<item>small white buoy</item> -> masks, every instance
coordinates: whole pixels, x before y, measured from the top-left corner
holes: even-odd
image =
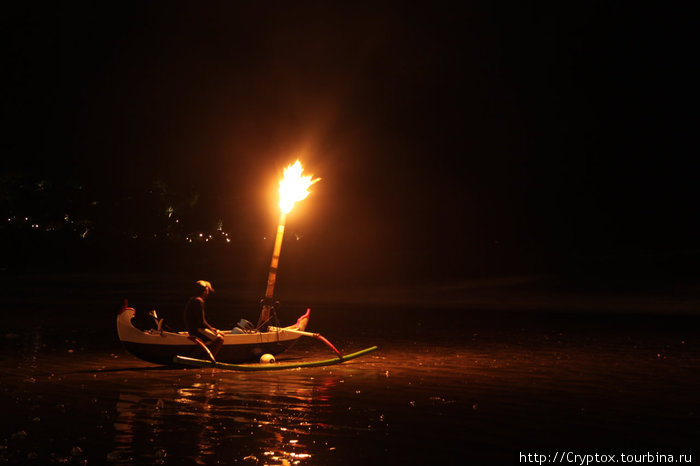
[[[273,355],[271,354],[263,354],[260,358],[260,363],[265,364],[270,364],[275,362],[275,359]]]

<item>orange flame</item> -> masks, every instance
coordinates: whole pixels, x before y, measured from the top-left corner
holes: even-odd
[[[306,198],[309,193],[308,188],[313,184],[321,180],[319,178],[313,179],[312,175],[302,176],[303,170],[299,159],[293,164],[289,165],[284,171],[284,176],[279,185],[280,200],[279,205],[280,209],[283,214],[289,213],[292,209],[295,203]]]

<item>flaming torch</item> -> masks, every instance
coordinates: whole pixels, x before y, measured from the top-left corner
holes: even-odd
[[[285,169],[283,178],[280,182],[279,187],[280,199],[279,203],[280,211],[280,217],[274,247],[273,254],[268,275],[267,287],[263,301],[263,307],[258,321],[257,328],[264,326],[270,320],[270,313],[274,303],[274,289],[276,281],[279,259],[284,232],[287,214],[291,211],[295,203],[306,198],[309,193],[308,188],[313,184],[321,180],[319,178],[313,179],[312,175],[302,176],[303,169],[298,159],[294,164],[290,165]]]

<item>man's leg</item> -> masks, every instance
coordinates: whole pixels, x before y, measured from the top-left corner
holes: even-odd
[[[216,337],[216,341],[215,339],[212,343],[211,347],[211,351],[215,356],[224,345],[224,337]]]
[[[220,351],[224,344],[224,340],[223,336],[217,336],[215,340],[211,342],[210,343],[211,347],[210,345],[211,352],[215,355]]]
[[[202,349],[212,362],[216,362],[214,355],[212,353],[208,347],[198,338],[194,336],[191,335],[187,337],[194,342]]]
[[[224,342],[224,338],[217,333],[209,329],[201,329],[199,330],[202,335],[207,337],[207,342],[206,344],[209,348],[212,354],[215,355],[218,353],[223,346]]]

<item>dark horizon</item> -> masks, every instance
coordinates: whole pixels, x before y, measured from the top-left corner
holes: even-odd
[[[199,263],[224,268],[240,257],[244,266],[266,262],[276,224],[276,182],[283,167],[300,157],[308,172],[324,179],[290,215],[282,263],[303,278],[386,284],[537,272],[579,276],[629,274],[646,277],[694,276],[699,251],[697,210],[698,188],[692,167],[697,143],[691,132],[694,93],[691,70],[692,16],[679,5],[650,6],[602,3],[494,6],[485,1],[461,10],[384,5],[371,7],[307,3],[290,5],[223,5],[166,9],[155,5],[16,7],[2,15],[7,73],[4,79],[2,197],[2,237],[4,270],[106,267],[120,256],[143,254],[142,267],[186,267]],[[231,235],[230,256],[217,263],[218,249],[198,257],[184,242],[194,232],[216,233],[219,226]]]

